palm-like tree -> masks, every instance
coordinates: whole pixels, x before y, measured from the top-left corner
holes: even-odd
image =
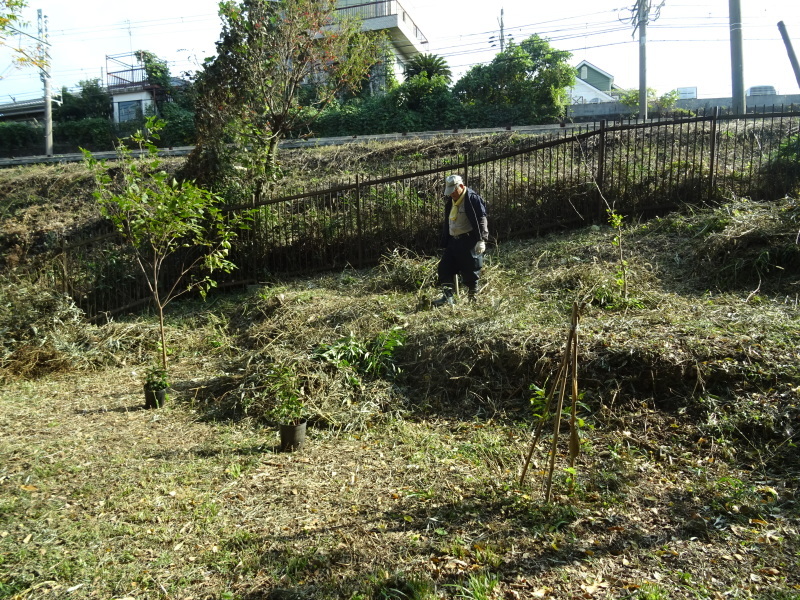
[[[444,77],[448,84],[452,81],[452,73],[446,61],[443,57],[433,54],[426,54],[418,54],[410,58],[406,64],[404,72],[407,79],[424,72],[430,78],[438,75]]]

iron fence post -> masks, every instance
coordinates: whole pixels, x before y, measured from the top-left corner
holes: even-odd
[[[363,266],[363,231],[362,226],[361,205],[360,182],[360,175],[356,173],[355,180],[356,215],[356,216],[358,248],[358,262],[359,266]]]
[[[598,198],[598,219],[602,220],[605,210],[604,197],[603,193],[604,185],[604,171],[606,147],[606,120],[600,120],[599,136],[598,159],[598,165],[596,177],[596,182]]]
[[[716,169],[716,149],[717,129],[720,110],[720,107],[715,107],[712,112],[711,125],[710,157],[709,172],[708,201],[712,200],[714,193]]]

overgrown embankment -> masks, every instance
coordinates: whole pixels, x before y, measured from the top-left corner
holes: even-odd
[[[773,203],[740,202],[654,220],[616,230],[594,227],[523,243],[503,244],[490,253],[479,306],[463,305],[456,311],[430,312],[429,301],[435,292],[435,260],[399,250],[386,256],[378,268],[298,280],[277,280],[240,298],[222,314],[189,304],[197,319],[211,319],[230,355],[224,370],[232,375],[220,376],[196,394],[214,411],[263,419],[275,397],[270,378],[274,369],[288,367],[312,399],[319,425],[359,428],[385,411],[407,410],[448,414],[452,409],[487,415],[525,413],[532,383],[544,386],[559,361],[567,315],[573,302],[581,303],[581,370],[584,389],[598,402],[646,397],[667,410],[701,410],[709,397],[724,403],[785,393],[798,385],[797,323],[800,211],[796,201],[787,198]],[[88,325],[72,304],[40,283],[5,278],[2,321],[6,335],[1,365],[6,377],[37,376],[47,372],[138,361],[149,350],[135,324]],[[624,266],[618,261],[621,241]]]
[[[6,279],[0,289],[3,385],[0,396],[0,593],[14,599],[67,593],[74,598],[216,597],[243,600],[274,598],[677,598],[794,598],[798,585],[797,430],[800,425],[798,203],[789,198],[767,203],[741,201],[611,229],[597,226],[491,249],[478,303],[431,310],[436,259],[395,251],[376,268],[280,281],[174,305],[167,319],[173,396],[160,411],[142,411],[141,373],[158,349],[156,319],[144,314],[89,325],[65,298],[41,287],[26,288]],[[570,469],[559,446],[553,502],[543,503],[540,484],[548,459],[548,439],[536,448],[528,481],[518,481],[543,389],[548,389],[562,353],[572,302],[580,302],[578,419],[582,454]],[[270,413],[283,386],[293,385],[305,404],[311,423],[307,447],[295,455],[277,453]]]

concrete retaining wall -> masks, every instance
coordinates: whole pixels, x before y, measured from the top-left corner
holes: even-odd
[[[572,105],[568,106],[568,117],[572,119],[591,120],[627,118],[637,111],[618,102],[607,103],[600,103]],[[791,95],[770,95],[746,97],[746,104],[749,108],[756,107],[787,107],[792,104],[800,106],[800,93]],[[731,108],[732,102],[730,97],[724,98],[685,99],[677,101],[675,107],[695,112],[704,110],[709,111],[716,107]]]

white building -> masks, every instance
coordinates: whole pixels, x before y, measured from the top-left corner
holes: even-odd
[[[144,115],[155,108],[156,94],[163,91],[160,86],[149,81],[144,64],[136,59],[135,54],[121,54],[106,57],[107,81],[107,89],[112,96],[114,124],[141,120]]]
[[[613,102],[617,99],[610,94],[619,89],[613,82],[614,77],[585,60],[576,65],[576,81],[574,86],[569,90],[570,104],[590,104],[606,102]]]
[[[338,0],[336,9],[345,16],[352,15],[362,19],[362,31],[386,31],[390,41],[392,55],[390,59],[395,77],[402,82],[405,63],[413,56],[427,51],[428,41],[404,6],[397,0],[380,0],[376,1],[354,0]]]

